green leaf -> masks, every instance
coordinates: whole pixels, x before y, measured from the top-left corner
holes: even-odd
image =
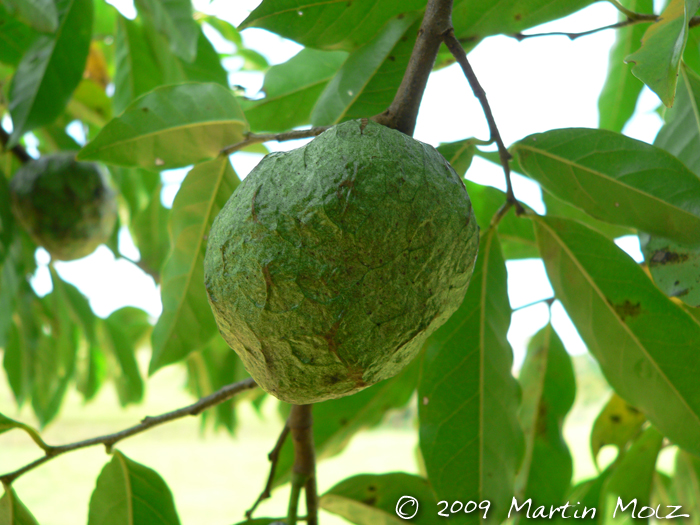
[[[589,349],[598,361],[609,383],[621,397],[644,412],[650,421],[679,446],[696,453],[700,452],[700,394],[694,372],[700,364],[700,326],[656,288],[641,268],[624,252],[608,239],[579,223],[559,218],[541,217],[535,220],[535,231],[551,284]]]
[[[516,479],[515,490],[519,500],[532,498],[535,505],[557,504],[563,502],[570,485],[573,471],[572,458],[562,432],[564,419],[573,405],[576,392],[575,376],[571,359],[553,328],[549,323],[534,336],[528,345],[527,353],[519,377],[522,390],[522,400],[519,417],[525,436],[525,454],[523,463]]]
[[[638,47],[647,27],[643,24],[635,24],[630,26],[621,28],[616,31],[616,40],[609,52],[609,66],[606,80],[598,100],[599,120],[599,128],[621,132],[627,122],[632,116],[635,110],[637,100],[644,84],[633,76],[629,67],[624,64],[624,59]],[[653,0],[624,0],[623,5],[635,13],[653,13]],[[626,20],[626,16],[620,13],[619,18],[620,22]]]
[[[505,259],[539,258],[539,253],[537,249],[534,232],[530,221],[516,216],[513,212],[508,212],[499,223],[497,229],[503,255]],[[506,201],[506,194],[494,187],[480,185],[467,180],[464,181],[473,206],[478,225],[484,230],[488,228],[494,215]]]
[[[589,215],[585,212],[558,198],[548,191],[543,189],[542,194],[542,199],[545,205],[547,215],[561,217],[575,220],[584,224],[594,229],[609,238],[612,239],[627,235],[636,235],[636,230],[620,226],[597,220]]]
[[[667,151],[679,159],[700,178],[700,76],[685,66],[681,68],[681,80],[678,85],[677,96],[674,106],[666,111],[664,116],[665,122],[654,141],[654,145]]]
[[[649,270],[657,286],[669,297],[676,297],[692,307],[700,307],[700,249],[687,247],[660,237],[644,235],[640,235],[641,246]]]
[[[143,94],[154,89],[164,83],[162,73],[144,35],[142,24],[137,20],[130,20],[118,14],[115,42],[115,59],[116,69],[114,77],[114,83],[115,87],[113,101],[115,115],[122,113],[131,102]]]
[[[517,383],[511,374],[512,351],[506,337],[510,321],[510,310],[507,294],[505,265],[495,231],[489,230],[482,235],[477,263],[464,302],[448,321],[427,339],[418,396],[420,429],[420,445],[429,479],[440,500],[491,501],[489,515],[495,522],[505,517],[511,502],[514,479],[522,457],[524,437],[516,416],[520,393]]]
[[[688,22],[700,5],[700,0],[670,0],[661,14],[658,21],[651,25],[643,35],[641,49],[626,57],[625,61],[634,64],[631,72],[657,94],[666,107],[673,106],[680,66],[689,31]]]
[[[129,167],[141,167],[156,171],[186,166],[214,158],[223,147],[242,141],[246,127],[245,117],[235,98],[228,90],[217,84],[186,83],[178,85],[161,87],[144,95],[132,103],[123,114],[109,122],[94,139],[83,148],[78,155],[79,160],[97,160]]]
[[[341,51],[327,52],[310,49],[304,49],[285,63],[271,67],[266,74],[262,90],[266,94],[264,99],[244,103],[243,107],[252,131],[279,132],[309,124],[312,109],[328,82],[337,72],[347,57],[347,53]]]
[[[149,369],[149,375],[162,367],[183,359],[191,352],[200,348],[210,340],[217,332],[216,324],[209,305],[204,287],[203,264],[208,232],[214,219],[235,189],[239,181],[227,157],[219,157],[214,160],[198,165],[188,173],[176,197],[171,210],[171,252],[163,268],[161,290],[163,311],[154,329],[152,339],[153,353]]]
[[[118,368],[115,379],[119,399],[122,406],[132,403],[138,403],[143,399],[144,387],[143,380],[139,371],[136,354],[139,344],[150,332],[151,326],[148,322],[148,315],[145,311],[132,307],[124,307],[110,314],[104,321],[103,346],[110,350],[116,361]]]
[[[477,42],[488,35],[517,33],[527,28],[566,16],[579,10],[594,2],[596,0],[573,0],[563,1],[541,0],[498,0],[490,2],[485,2],[481,0],[455,0],[452,15],[452,20],[456,36],[460,41],[472,43]]]
[[[55,34],[39,36],[23,56],[12,79],[9,108],[13,123],[12,143],[17,143],[22,135],[28,131],[52,122],[62,113],[82,77],[88,55],[92,30],[93,0],[58,0],[59,27]]]
[[[400,408],[408,403],[416,387],[420,363],[420,358],[418,357],[396,376],[365,389],[353,395],[326,401],[314,405],[313,413],[314,421],[313,433],[317,459],[322,460],[338,454],[347,446],[353,436],[361,430],[377,426],[389,410]],[[294,459],[293,447],[289,439],[280,452],[275,479],[275,486],[288,481]],[[290,405],[281,405],[288,411]]]
[[[554,520],[552,521],[553,525],[563,525],[569,523],[568,518],[571,518],[576,512],[578,516],[586,518],[600,517],[600,504],[601,494],[606,482],[612,471],[612,467],[609,467],[595,478],[583,481],[574,486],[566,498],[567,503],[571,502],[570,508],[564,511],[567,517],[555,516]],[[576,502],[574,507],[573,502]]]
[[[511,147],[526,174],[534,179],[556,196],[600,220],[657,234],[692,245],[700,245],[700,179],[677,159],[661,149],[611,131],[590,129],[571,128],[531,135]]]
[[[309,0],[265,0],[254,10],[239,27],[239,31],[248,27],[259,27],[296,41],[306,47],[329,50],[339,50],[352,51],[368,42],[381,30],[389,20],[405,12],[425,9],[426,0],[394,0],[377,3],[373,0],[332,0],[328,2],[320,2]]]
[[[58,14],[54,0],[4,0],[4,4],[7,10],[19,20],[39,32],[50,33],[58,30]]]
[[[438,502],[427,480],[418,476],[401,472],[385,474],[362,474],[347,478],[334,486],[321,496],[319,504],[322,509],[340,516],[352,523],[359,525],[396,525],[406,522],[397,516],[397,505],[403,496],[413,497],[420,503],[413,520],[422,524],[442,523],[435,510]],[[416,509],[408,502],[402,512],[410,516]]]
[[[14,66],[18,64],[35,39],[39,36],[36,32],[20,22],[9,13],[3,3],[0,3],[0,26],[2,29],[0,32],[0,62]]]
[[[646,421],[645,415],[637,409],[628,403],[614,392],[594,422],[590,438],[590,443],[593,460],[597,463],[598,453],[603,446],[614,445],[618,448],[618,459],[622,458],[626,451],[627,444],[640,434],[642,426]]]
[[[476,151],[476,144],[481,143],[478,139],[471,138],[451,143],[441,143],[436,149],[450,164],[461,177],[464,177],[471,164]]]
[[[204,397],[227,385],[244,379],[250,376],[245,370],[241,361],[236,354],[221,337],[214,337],[205,347],[198,351],[190,354],[187,359],[188,375],[188,386],[191,392],[198,398]],[[206,425],[210,417],[214,418],[215,427],[222,426],[233,433],[237,424],[235,406],[242,399],[259,396],[263,393],[258,389],[247,394],[239,395],[228,401],[217,405],[213,411],[206,411],[202,413],[202,427]]]
[[[628,507],[627,512],[614,512],[619,500],[625,505],[636,500],[637,510],[650,505],[651,492],[657,458],[663,442],[663,435],[653,427],[649,427],[631,447],[629,451],[610,475],[606,482],[601,495],[601,515],[603,524],[624,522],[631,521],[632,506]]]
[[[20,501],[15,492],[10,486],[4,486],[5,493],[0,500],[0,523],[3,525],[39,525],[34,517],[24,504]]]
[[[415,12],[397,16],[390,20],[377,36],[363,46],[351,53],[338,72],[325,87],[316,104],[311,115],[311,124],[318,126],[335,124],[345,120],[368,117],[381,112],[390,104],[400,84],[412,50],[420,23],[420,14]]]
[[[228,73],[222,65],[219,55],[200,27],[198,25],[197,30],[197,52],[194,60],[190,62],[182,60],[177,60],[182,70],[183,80],[202,82],[211,82],[219,84],[226,88],[229,88]]]
[[[7,417],[0,413],[0,435],[14,429],[19,429],[25,431],[36,444],[42,449],[47,450],[48,446],[42,439],[37,431],[28,425],[14,420]],[[0,511],[0,517],[2,514]]]
[[[89,507],[88,525],[180,525],[171,492],[162,477],[153,470],[128,458],[121,451],[115,450],[111,461],[103,468],[97,480],[95,489],[92,494]]]
[[[140,253],[139,266],[159,281],[160,270],[170,250],[168,226],[170,211],[162,205],[160,198],[162,186],[158,185],[154,190],[147,206],[133,218],[130,225],[133,239]]]
[[[672,502],[673,505],[682,505],[685,514],[690,514],[690,518],[686,520],[687,525],[698,525],[700,522],[700,514],[696,512],[687,512],[691,509],[696,509],[700,508],[700,458],[683,451],[678,451],[675,463],[675,474],[673,479],[673,483],[678,499]]]
[[[187,62],[191,62],[196,58],[198,39],[198,26],[193,18],[191,0],[136,0],[136,5],[140,12],[150,17],[157,30],[165,36],[170,43],[171,51]]]

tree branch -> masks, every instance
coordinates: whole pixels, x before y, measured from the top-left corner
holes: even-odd
[[[296,525],[299,499],[301,489],[305,487],[307,510],[307,516],[306,520],[309,525],[318,525],[318,507],[315,477],[315,454],[312,427],[313,423],[312,412],[312,405],[292,405],[288,423],[294,447],[294,464],[292,470],[292,491],[290,497],[287,525]]]
[[[17,158],[22,164],[34,159],[26,151],[21,145],[16,145],[9,149]],[[10,138],[10,136],[0,125],[0,142],[2,145],[2,149],[5,151]]]
[[[397,92],[389,108],[382,113],[371,118],[374,121],[412,136],[414,131],[418,112],[426,85],[442,42],[442,35],[452,27],[451,19],[452,5],[452,0],[428,0],[423,20],[410,58],[409,63]]]
[[[332,126],[321,126],[303,130],[295,130],[288,132],[276,134],[261,134],[247,133],[244,140],[222,149],[219,155],[229,155],[250,145],[272,141],[276,141],[280,142],[305,138],[316,137]]]
[[[138,424],[118,432],[60,446],[49,446],[45,451],[46,455],[15,471],[0,476],[0,482],[5,485],[9,485],[22,475],[60,455],[72,451],[100,444],[105,445],[108,453],[117,442],[164,423],[188,416],[195,416],[207,409],[231,399],[237,394],[258,387],[253,379],[249,378],[233,384],[228,385],[190,405],[158,416],[146,417]]]
[[[281,433],[272,451],[268,454],[268,458],[271,463],[269,475],[264,489],[254,504],[245,514],[246,519],[248,520],[252,519],[252,515],[260,503],[271,496],[272,486],[274,481],[274,477],[280,452],[290,431],[289,422],[286,421]]]
[[[496,142],[498,148],[499,156],[505,175],[507,190],[507,201],[515,207],[517,215],[524,213],[524,209],[515,197],[512,185],[509,162],[511,156],[504,144],[494,118],[485,93],[468,61],[467,56],[462,46],[456,38],[453,29],[450,28],[444,35],[444,42],[457,61],[460,65],[466,77],[475,96],[480,102],[489,126],[491,140]]]

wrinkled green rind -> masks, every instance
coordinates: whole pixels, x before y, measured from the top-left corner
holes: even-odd
[[[205,286],[221,334],[242,359],[247,370],[264,390],[289,403],[307,404],[348,395],[396,374],[417,354],[424,340],[456,310],[463,298],[471,276],[478,243],[478,229],[467,192],[459,177],[435,149],[398,132],[369,121],[350,121],[330,129],[301,149],[266,156],[241,184],[216,219],[210,233],[205,260]]]
[[[68,261],[87,256],[110,237],[117,217],[117,205],[115,195],[103,170],[93,163],[75,162],[74,153],[59,153],[31,161],[18,170],[10,183],[13,211],[20,222],[36,243],[42,246],[56,259]]]

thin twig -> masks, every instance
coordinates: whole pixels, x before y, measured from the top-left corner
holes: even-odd
[[[307,523],[311,525],[318,525],[318,512],[315,476],[315,455],[313,433],[312,405],[292,405],[291,411],[288,422],[294,448],[294,464],[292,470],[292,492],[290,496],[287,525],[295,525],[297,518],[298,502],[301,489],[305,488],[308,492],[306,493],[307,509]]]
[[[33,156],[32,158],[21,145],[16,145],[10,148],[10,150],[17,158],[21,163],[25,163],[33,160]],[[5,150],[8,143],[10,139],[10,135],[0,126],[0,141],[2,145],[2,149]]]
[[[418,112],[426,85],[436,59],[442,39],[442,34],[451,27],[452,0],[429,0],[408,65],[396,94],[389,108],[382,113],[374,116],[372,120],[391,128],[412,136],[414,131]]]
[[[271,464],[268,478],[264,489],[257,499],[253,506],[249,510],[245,512],[246,519],[250,520],[254,512],[260,503],[271,496],[272,487],[280,452],[290,431],[288,420],[286,421],[281,433],[272,451],[268,454],[268,458]]]
[[[449,29],[443,36],[446,45],[462,68],[465,75],[475,96],[480,102],[489,126],[491,140],[495,141],[498,147],[499,156],[505,175],[507,190],[507,201],[511,203],[515,207],[517,215],[526,212],[515,196],[513,190],[511,178],[509,160],[512,158],[504,144],[494,118],[485,93],[468,61],[467,56],[462,46],[456,38],[453,29]]]
[[[188,406],[156,416],[145,418],[138,424],[118,432],[60,446],[49,446],[46,450],[46,455],[15,471],[0,476],[0,482],[6,485],[10,484],[23,474],[54,458],[67,452],[101,444],[110,452],[114,444],[122,440],[164,423],[188,416],[195,416],[207,409],[227,401],[239,393],[257,387],[257,385],[251,377],[242,381],[228,385]]]
[[[288,132],[276,134],[261,134],[247,133],[244,140],[222,149],[219,155],[229,155],[250,145],[272,141],[276,141],[280,142],[299,139],[314,137],[319,135],[331,127],[329,126],[321,126],[303,130],[295,130]]]
[[[580,37],[586,36],[610,29],[618,29],[641,23],[647,23],[654,22],[658,19],[656,15],[644,15],[650,18],[631,19],[629,18],[626,20],[605,26],[581,32],[550,32],[530,34],[519,33],[508,35],[520,41],[530,38],[550,36],[565,36],[572,40],[574,40]]]

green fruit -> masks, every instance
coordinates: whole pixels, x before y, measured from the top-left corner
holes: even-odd
[[[247,370],[263,389],[287,403],[307,404],[348,395],[398,373],[417,354],[426,338],[451,316],[463,300],[472,273],[478,245],[478,229],[464,184],[445,159],[433,148],[399,132],[369,121],[348,121],[329,130],[296,151],[268,154],[238,187],[212,225],[205,258],[205,286],[221,335],[242,359]]]
[[[73,153],[59,153],[43,156],[39,159],[30,161],[17,170],[10,183],[10,190],[13,210],[17,218],[35,242],[45,248],[54,259],[69,261],[87,256],[111,236],[117,216],[117,205],[114,191],[110,188],[106,174],[97,164],[77,162]]]

